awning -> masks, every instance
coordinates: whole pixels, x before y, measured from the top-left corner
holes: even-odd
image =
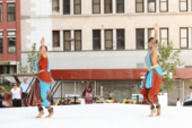
[[[57,80],[58,79],[62,78],[64,80],[137,80],[141,79],[141,75],[143,72],[147,72],[147,69],[143,68],[135,68],[133,69],[52,69],[51,72],[53,79]],[[192,79],[192,68],[178,68],[177,71],[176,79]]]
[[[145,72],[148,70],[146,69],[54,69],[50,71],[54,80],[59,79],[60,77],[64,80],[120,80],[133,79],[131,80],[137,79],[141,79],[140,76],[141,72]]]
[[[178,68],[177,70],[177,74],[175,78],[178,79],[192,79],[192,68]]]

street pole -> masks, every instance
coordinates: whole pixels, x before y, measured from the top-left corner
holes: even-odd
[[[184,100],[184,80],[182,80],[183,82],[183,102]]]

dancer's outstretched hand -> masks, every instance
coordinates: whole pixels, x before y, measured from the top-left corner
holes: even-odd
[[[157,22],[154,26],[154,30],[156,31],[160,30],[159,29]]]
[[[42,37],[41,42],[42,46],[43,45],[45,44],[45,40],[44,37]]]

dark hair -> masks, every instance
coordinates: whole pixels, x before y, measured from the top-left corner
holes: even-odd
[[[48,47],[46,45],[45,47],[46,51],[48,51]],[[42,47],[42,45],[41,45],[39,49],[43,48]]]
[[[192,86],[189,86],[190,89],[192,89]]]
[[[178,102],[180,99],[180,97],[178,97],[177,100]]]
[[[148,44],[152,39],[153,41],[154,37],[150,37],[148,41]],[[158,40],[156,40],[156,45],[158,42]]]

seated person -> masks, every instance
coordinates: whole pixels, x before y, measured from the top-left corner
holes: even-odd
[[[61,103],[63,103],[63,105],[67,105],[67,100],[65,100]]]
[[[95,104],[96,102],[96,98],[93,98],[93,102],[91,103]]]
[[[180,97],[177,98],[176,106],[178,107],[182,107],[183,105],[182,101]]]
[[[190,95],[189,95],[185,93],[187,95],[188,99],[184,102],[183,106],[192,106],[192,86],[189,87],[190,93]]]

